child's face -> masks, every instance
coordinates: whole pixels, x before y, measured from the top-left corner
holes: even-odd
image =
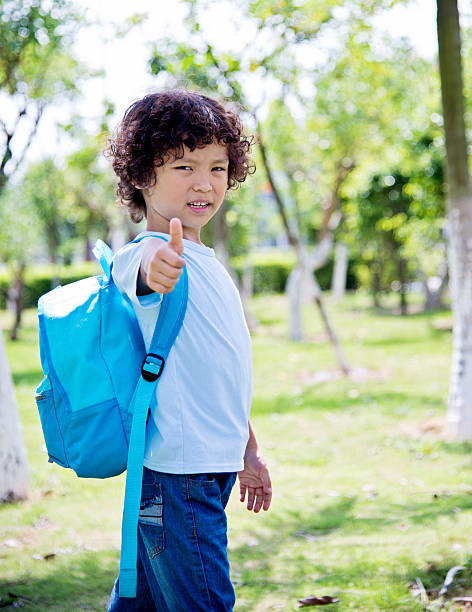
[[[229,159],[226,147],[219,144],[211,144],[191,151],[185,145],[183,158],[174,160],[172,156],[161,166],[156,168],[156,183],[152,188],[143,190],[147,211],[147,230],[169,233],[169,222],[174,216],[182,221],[184,238],[200,243],[200,230],[215,214],[223,202],[227,188]]]

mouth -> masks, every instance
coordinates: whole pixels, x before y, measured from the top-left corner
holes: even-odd
[[[211,205],[212,204],[205,200],[198,200],[191,202],[187,203],[187,205],[192,211],[197,212],[201,212],[207,210]]]

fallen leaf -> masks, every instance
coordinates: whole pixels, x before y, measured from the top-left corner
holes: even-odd
[[[313,596],[312,596],[298,600],[298,607],[318,606],[331,604],[340,602],[338,598],[330,596],[323,596],[319,597]]]
[[[32,557],[35,560],[44,560],[48,561],[56,557],[56,553],[50,553],[45,555],[37,554],[33,554]]]

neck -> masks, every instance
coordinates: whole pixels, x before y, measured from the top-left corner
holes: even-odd
[[[148,219],[146,227],[146,231],[158,232],[163,233],[170,234],[170,221],[161,216],[160,218],[156,219]],[[183,238],[190,241],[203,245],[200,239],[200,228],[190,228],[183,225]]]

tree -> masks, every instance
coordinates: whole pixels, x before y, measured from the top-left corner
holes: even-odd
[[[78,94],[77,81],[84,71],[79,64],[71,55],[68,49],[71,31],[78,24],[78,18],[65,0],[56,0],[53,5],[38,1],[30,2],[23,0],[0,0],[0,46],[2,52],[0,56],[0,93],[8,103],[2,105],[0,116],[0,192],[5,186],[9,177],[20,167],[26,153],[36,133],[40,121],[46,107],[57,99],[69,99]]]
[[[435,142],[438,127],[434,126],[416,141],[405,147],[405,158],[400,166],[381,174],[374,174],[365,189],[360,190],[356,197],[346,201],[343,206],[345,221],[343,229],[343,239],[349,243],[358,262],[358,274],[362,283],[372,291],[375,306],[380,306],[379,295],[381,291],[389,291],[394,281],[398,286],[400,297],[400,308],[403,315],[407,313],[406,290],[408,283],[419,280],[423,283],[426,296],[425,307],[431,307],[439,300],[446,276],[444,268],[445,256],[443,233],[444,218],[443,168],[442,153]],[[428,278],[442,276],[435,290],[428,286]]]
[[[76,82],[81,72],[78,62],[68,52],[69,32],[71,26],[77,24],[77,17],[65,0],[56,0],[53,4],[35,0],[0,0],[0,95],[3,100],[0,115],[0,193],[4,190],[10,177],[20,166],[33,139],[46,106],[59,97],[64,99],[77,93]],[[0,500],[22,499],[26,496],[28,488],[28,470],[25,450],[11,376],[8,366],[3,339],[3,335],[0,330]],[[21,147],[21,133],[24,143]]]
[[[64,201],[66,193],[64,171],[56,165],[52,158],[47,158],[42,161],[30,165],[25,175],[22,186],[22,195],[36,213],[45,241],[50,263],[56,264],[59,248],[64,239],[68,220],[64,205]]]
[[[88,261],[91,257],[92,241],[98,234],[103,240],[109,241],[113,239],[113,233],[124,227],[126,217],[124,211],[118,208],[114,200],[114,181],[110,167],[105,161],[103,154],[106,143],[106,136],[110,131],[107,120],[113,113],[113,106],[106,101],[100,132],[92,137],[84,131],[80,118],[76,118],[74,122],[66,126],[67,131],[72,133],[80,144],[79,148],[66,158],[66,165],[64,169],[64,178],[66,190],[64,205],[69,220],[74,223],[74,238],[83,242],[84,259]]]
[[[248,2],[243,20],[251,27],[256,29],[255,34],[260,41],[253,41],[238,53],[229,53],[216,50],[201,31],[199,21],[202,9],[206,7],[206,2],[188,2],[189,13],[186,21],[189,31],[198,33],[187,45],[168,41],[154,49],[150,70],[155,74],[166,72],[206,90],[217,90],[223,96],[234,101],[245,110],[255,128],[262,161],[287,239],[297,256],[301,280],[308,276],[306,271],[312,263],[308,261],[305,247],[288,216],[286,203],[271,170],[271,162],[259,116],[259,107],[262,102],[251,104],[245,92],[244,83],[248,73],[258,72],[270,80],[278,79],[280,87],[288,89],[296,74],[296,64],[293,47],[302,42],[315,39],[322,25],[332,18],[333,3],[309,3],[302,9],[298,10],[290,3],[284,3],[276,8],[265,2]],[[349,368],[333,329],[329,322],[316,279],[311,279],[315,289],[315,302],[319,308],[329,336],[335,347],[341,369],[347,374]],[[296,285],[291,293],[298,298],[300,288]],[[273,36],[269,45],[263,42],[265,37],[266,43],[268,32]],[[301,312],[296,298],[297,311]]]
[[[449,253],[449,269],[453,315],[453,349],[447,418],[448,429],[458,439],[472,439],[472,239],[472,187],[470,177],[464,114],[464,100],[463,91],[459,13],[456,0],[437,0],[437,26],[442,100],[446,145],[447,206]]]
[[[11,340],[16,340],[21,321],[23,306],[24,282],[24,275],[27,267],[37,255],[42,245],[40,237],[43,232],[38,232],[39,220],[34,209],[23,195],[21,186],[10,183],[4,190],[0,198],[0,260],[6,262],[11,270],[13,281],[9,296],[14,305],[15,314],[14,321],[10,334]]]

